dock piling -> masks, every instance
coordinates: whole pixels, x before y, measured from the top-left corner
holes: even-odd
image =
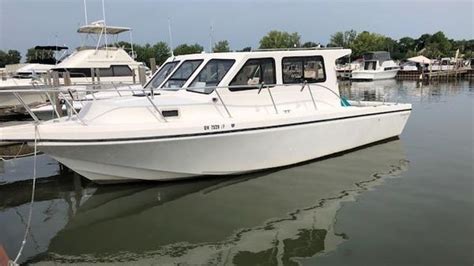
[[[154,58],[150,58],[150,67],[153,75],[156,72],[157,68],[156,59]]]

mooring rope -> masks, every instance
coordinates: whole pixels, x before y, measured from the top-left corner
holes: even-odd
[[[22,254],[24,247],[25,247],[27,238],[30,230],[34,199],[36,186],[36,171],[37,143],[37,133],[38,129],[37,128],[38,126],[35,122],[34,131],[34,147],[33,168],[33,179],[32,188],[31,199],[29,208],[29,212],[28,219],[22,243],[20,248],[13,262],[13,265],[17,265],[17,263]]]

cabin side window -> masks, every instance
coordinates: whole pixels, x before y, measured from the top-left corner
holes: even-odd
[[[305,81],[309,83],[323,82],[326,80],[323,57],[319,56],[311,56],[309,57],[287,57],[283,58],[282,62],[283,84],[289,84],[302,83]]]
[[[56,71],[60,73],[69,72],[71,78],[76,78],[91,77],[91,69],[89,68],[71,68],[69,69],[54,69],[54,71]]]
[[[233,79],[229,85],[234,87],[228,89],[231,91],[237,91],[249,89],[256,89],[259,85],[263,83],[268,84],[276,84],[275,66],[275,62],[273,58],[263,58],[259,59],[249,59],[239,71],[237,75]],[[235,86],[244,85],[241,87],[235,87]]]
[[[190,86],[194,87],[217,86],[233,64],[234,64],[235,60],[212,59],[205,66],[194,80]]]
[[[114,76],[113,73],[113,71],[111,67],[107,68],[98,68],[100,77],[110,77]]]
[[[166,82],[162,87],[163,88],[176,89],[182,88],[186,82],[192,75],[203,61],[204,60],[186,60],[188,61],[184,61]]]
[[[376,70],[377,61],[365,61],[364,64],[364,70]]]
[[[132,76],[132,71],[128,65],[112,65],[111,67],[107,68],[99,68],[99,73],[100,77],[111,77],[128,76]]]
[[[179,61],[172,61],[174,62],[169,62],[163,65],[153,77],[146,87],[147,88],[157,88],[162,84],[166,77],[168,77],[171,73],[176,67],[179,63]]]
[[[128,65],[114,65],[112,66],[111,66],[113,74],[113,76],[133,76],[132,71]]]
[[[132,71],[128,65],[114,65],[108,68],[97,68],[100,77],[108,77],[127,76],[131,76],[133,75]],[[70,73],[70,77],[74,78],[78,78],[91,77],[91,68],[70,68],[66,69],[58,69],[54,70],[57,71],[61,73],[68,72]]]

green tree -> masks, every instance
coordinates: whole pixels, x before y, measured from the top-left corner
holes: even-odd
[[[384,47],[387,47],[383,50],[390,52],[392,58],[396,60],[400,60],[405,58],[406,53],[402,52],[401,53],[399,41],[393,39],[389,37],[385,37],[385,42]]]
[[[330,41],[331,42],[327,45],[330,47],[342,47],[347,48],[351,47],[352,44],[357,36],[357,32],[354,30],[350,30],[348,31],[342,32],[337,32],[331,36]]]
[[[223,40],[216,43],[213,48],[213,52],[217,53],[222,52],[230,52],[229,42],[227,40]]]
[[[460,54],[464,56],[464,58],[470,58],[474,57],[474,53],[473,55],[474,49],[474,39],[470,39],[472,40],[450,40],[452,48],[452,52],[453,50],[455,52],[458,48],[460,52]]]
[[[191,45],[185,44],[178,45],[174,50],[174,55],[180,55],[191,54],[200,53],[204,50],[202,46],[196,43],[196,44]]]
[[[260,40],[260,48],[262,49],[281,48],[287,48],[300,47],[300,41],[301,37],[300,36],[297,32],[291,33],[280,31],[272,30],[274,31],[271,31],[265,36]]]
[[[427,44],[428,44],[431,37],[431,34],[424,34],[419,37],[419,38],[415,40],[416,46],[415,52],[416,51],[420,51],[424,49]]]
[[[410,37],[402,37],[398,42],[400,52],[405,54],[409,52],[407,51],[413,51],[417,48],[416,45],[416,40]]]
[[[31,48],[27,50],[26,57],[26,62],[29,63],[51,64],[55,64],[56,60],[54,56],[54,51],[50,50],[38,50],[34,48]]]
[[[157,64],[160,65],[164,63],[171,55],[171,51],[167,43],[163,42],[157,42],[156,44],[152,45],[148,43],[144,45],[134,44],[133,46],[134,52],[136,55],[136,60],[140,62],[144,62],[145,64],[149,66],[151,58],[155,58]],[[131,52],[131,46],[129,42],[120,41],[114,45],[124,49],[128,52]]]
[[[350,47],[352,49],[354,57],[359,57],[365,53],[371,51],[385,51],[389,49],[388,44],[387,37],[376,33],[372,33],[365,31],[357,35]]]
[[[252,48],[250,47],[245,47],[241,50],[239,51],[242,52],[248,52],[252,51]]]
[[[21,57],[20,53],[16,50],[9,50],[6,52],[0,50],[0,67],[5,67],[5,65],[12,64],[16,64],[20,62],[21,58]]]
[[[152,46],[155,59],[156,59],[156,63],[159,65],[162,65],[171,55],[171,50],[166,42],[159,42]]]
[[[308,41],[310,42],[305,42],[302,46],[302,47],[307,48],[318,47],[320,44],[314,42]]]
[[[454,51],[452,51],[452,47],[451,43],[448,39],[444,34],[443,32],[439,31],[434,34],[427,40],[427,44],[425,46],[426,50],[425,54],[430,57],[434,58],[453,55]]]

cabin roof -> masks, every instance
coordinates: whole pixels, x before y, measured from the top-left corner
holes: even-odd
[[[180,60],[207,59],[234,59],[236,60],[248,58],[262,58],[269,57],[280,58],[290,56],[321,56],[325,57],[329,56],[337,59],[338,58],[345,56],[351,53],[351,49],[299,49],[297,50],[259,50],[247,52],[236,52],[214,53],[210,53],[202,52],[204,53],[195,54],[181,55],[172,57],[170,61]]]

